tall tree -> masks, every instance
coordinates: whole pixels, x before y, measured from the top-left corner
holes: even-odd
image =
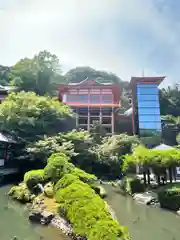
[[[13,67],[11,72],[14,77],[12,81],[11,80],[11,85],[17,86],[20,90],[28,91],[32,91],[39,95],[43,95],[48,94],[53,95],[55,90],[55,87],[53,83],[61,83],[65,82],[65,78],[61,75],[60,65],[59,64],[59,60],[57,56],[45,50],[36,55],[31,59],[29,58],[25,58],[16,63]]]
[[[14,93],[9,94],[7,98],[3,102],[0,106],[0,131],[9,131],[10,134],[14,133],[18,137],[27,142],[31,142],[35,141],[44,137],[44,135],[49,136],[53,135],[59,132],[64,131],[71,129],[74,125],[73,116],[72,112],[68,106],[61,103],[57,100],[53,99],[49,97],[39,96],[32,92],[25,93],[26,92]]]

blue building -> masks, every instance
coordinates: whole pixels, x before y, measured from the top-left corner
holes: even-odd
[[[141,137],[149,137],[155,135],[156,135],[160,136],[161,134],[162,129],[161,124],[160,109],[159,96],[159,91],[158,87],[160,83],[164,80],[165,77],[132,77],[131,79],[132,93],[132,114],[133,134],[137,134]]]

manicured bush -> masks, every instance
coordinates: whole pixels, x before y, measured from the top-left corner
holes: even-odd
[[[23,203],[30,202],[35,198],[35,195],[31,194],[31,193],[27,187],[25,183],[21,183],[17,186],[13,186],[10,190],[8,194],[10,196],[12,196],[12,198],[17,200],[23,202]]]
[[[54,186],[52,182],[48,182],[50,183],[45,184],[44,188],[44,192],[45,196],[50,197],[48,198],[52,198],[54,195]]]
[[[135,177],[124,177],[124,179],[122,181],[121,188],[126,192],[130,194],[138,193],[146,191],[145,190],[145,189],[144,185],[141,180]]]
[[[42,183],[44,180],[44,170],[42,169],[38,169],[40,170],[33,170],[29,171],[26,173],[25,173],[24,177],[24,181],[29,189],[32,190],[33,187],[39,183]]]
[[[74,170],[74,166],[72,163],[68,162],[70,160],[66,154],[62,153],[57,153],[52,155],[48,158],[48,159],[46,167],[44,169],[45,179],[48,179],[54,182],[56,182],[65,174],[72,172],[73,168]]]
[[[95,175],[87,173],[84,171],[78,168],[74,168],[72,172],[70,173],[73,174],[75,176],[79,177],[79,179],[86,183],[89,182],[97,180],[97,177]]]
[[[64,188],[68,186],[74,182],[80,179],[76,176],[72,174],[65,174],[55,185],[55,189],[54,187],[55,191],[56,191],[62,188]]]
[[[79,180],[77,180],[65,188],[64,189],[60,189],[56,192],[55,197],[56,201],[60,204],[59,211],[64,210],[65,217],[69,220],[73,227],[75,234],[86,238],[92,240],[100,240],[104,239],[109,240],[114,240],[119,239],[128,240],[129,236],[126,229],[122,227],[114,220],[112,218],[107,208],[105,203],[95,192],[89,185]]]
[[[180,208],[180,186],[177,187],[176,184],[166,187],[158,192],[158,201],[160,202],[160,206],[163,208],[170,209],[168,210],[178,211]]]

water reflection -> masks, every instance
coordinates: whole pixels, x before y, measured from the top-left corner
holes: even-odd
[[[17,239],[22,240],[47,240],[51,239],[56,240],[68,240],[69,238],[65,236],[57,229],[49,227],[44,227],[39,225],[35,225],[31,224],[28,220],[27,211],[24,206],[17,203],[11,200],[6,194],[9,190],[11,186],[7,186],[5,187],[1,187],[0,190],[0,231],[1,235],[0,236],[0,240],[10,240],[14,238],[14,236],[17,236]]]
[[[168,211],[162,210],[158,208],[143,205],[136,202],[129,197],[124,195],[118,190],[110,186],[105,186],[108,193],[108,196],[107,200],[115,212],[117,217],[121,224],[127,226],[130,232],[132,240],[146,239],[147,240],[180,240],[180,217],[173,213]]]

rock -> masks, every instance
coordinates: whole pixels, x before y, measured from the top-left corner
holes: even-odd
[[[17,240],[19,239],[15,236],[14,235],[13,240]]]
[[[148,205],[153,204],[159,203],[158,202],[155,196],[153,196],[153,194],[149,192],[144,192],[146,193],[137,193],[133,195],[134,200],[135,200],[140,203]]]
[[[180,208],[177,212],[177,213],[180,217]]]
[[[33,222],[39,222],[40,223],[42,216],[40,211],[33,211],[29,213],[29,220]]]
[[[54,216],[55,215],[50,212],[46,211],[42,211],[42,212],[37,210],[36,212],[35,210],[29,213],[29,220],[33,222],[37,222],[43,224],[41,225],[45,225],[49,224],[54,217]]]

